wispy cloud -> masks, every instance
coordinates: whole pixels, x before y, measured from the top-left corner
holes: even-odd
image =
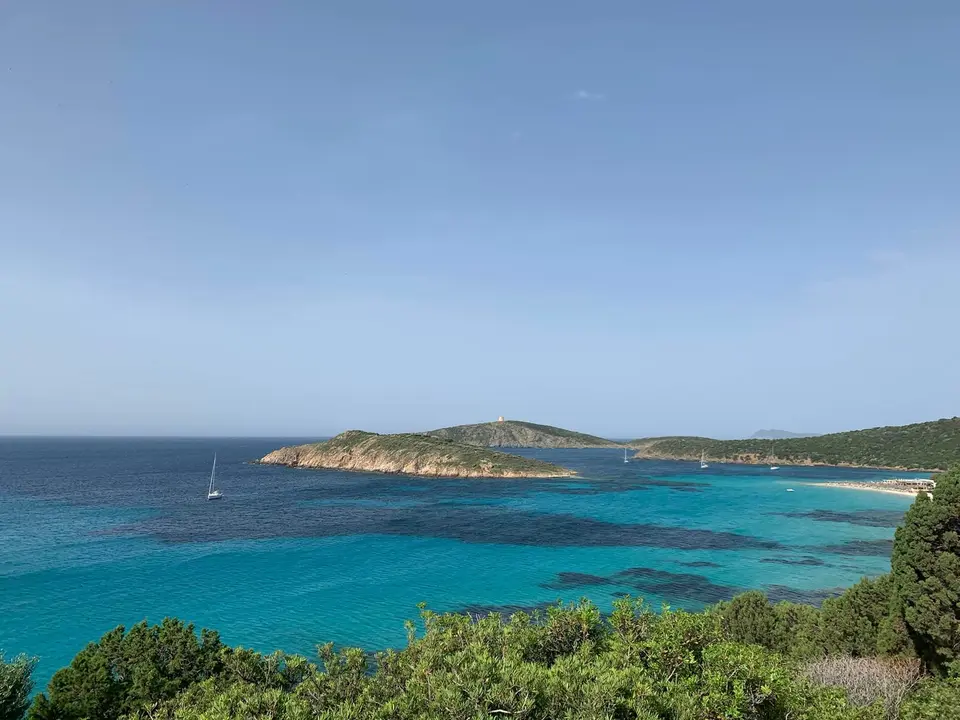
[[[594,92],[583,89],[578,89],[573,95],[573,99],[581,101],[589,101],[594,102],[606,100],[606,94]]]

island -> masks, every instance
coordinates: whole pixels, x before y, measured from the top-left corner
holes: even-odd
[[[264,456],[258,463],[303,468],[393,473],[429,477],[478,478],[555,478],[576,476],[575,472],[554,464],[422,434],[382,434],[353,430],[342,433],[327,441],[281,448]]]
[[[627,443],[636,450],[636,458],[687,460],[699,460],[702,453],[709,462],[782,465],[815,465],[861,467],[924,472],[944,471],[960,459],[960,416],[927,422],[898,426],[889,426],[800,438],[777,440],[744,439],[740,440],[719,440],[703,437],[678,436],[640,439]]]
[[[424,434],[429,436],[482,447],[513,448],[616,448],[624,446],[614,441],[557,427],[501,418],[497,421],[477,424],[462,425],[429,431]]]

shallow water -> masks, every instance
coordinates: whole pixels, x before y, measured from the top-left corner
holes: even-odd
[[[772,597],[815,602],[864,576],[887,572],[894,527],[912,499],[889,494],[808,486],[804,482],[881,479],[890,473],[868,470],[717,465],[701,471],[697,463],[624,461],[620,450],[529,450],[521,453],[580,470],[577,480],[445,480],[257,466],[247,463],[292,439],[0,439],[0,650],[40,656],[37,678],[40,687],[84,645],[116,625],[174,616],[220,631],[226,643],[311,654],[316,643],[328,641],[377,649],[404,643],[403,620],[414,617],[422,600],[435,610],[510,610],[588,596],[606,610],[618,594],[642,595],[653,604],[697,609],[748,588],[765,588]],[[214,449],[224,500],[206,502],[205,493]]]

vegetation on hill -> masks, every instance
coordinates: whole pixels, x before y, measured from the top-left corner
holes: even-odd
[[[561,428],[520,421],[502,421],[450,427],[431,431],[423,434],[452,441],[485,447],[524,448],[583,448],[620,447],[620,444],[610,440]]]
[[[696,437],[675,437],[651,438],[633,441],[629,444],[638,450],[637,457],[692,460],[699,459],[702,451],[714,462],[846,465],[900,469],[943,470],[960,460],[960,417],[934,421],[901,426],[883,427],[809,437],[773,441],[753,439],[737,440],[718,440]]]
[[[607,619],[589,602],[550,608],[545,615],[477,618],[423,611],[421,626],[408,625],[408,647],[371,656],[360,650],[319,647],[319,664],[281,653],[267,655],[222,645],[217,634],[168,619],[158,626],[118,627],[81,651],[67,668],[59,670],[28,711],[29,720],[405,720],[508,718],[547,720],[960,720],[960,627],[958,623],[960,496],[959,468],[940,476],[932,498],[918,497],[896,536],[892,575],[862,582],[818,608],[783,602],[772,606],[761,592],[749,592],[701,613],[669,611],[654,613],[639,600],[621,599]],[[29,693],[29,660],[0,666],[0,720],[20,720],[24,699]]]
[[[260,463],[286,465],[292,467],[398,473],[423,476],[512,478],[555,477],[573,476],[574,472],[553,464],[466,444],[418,434],[381,435],[360,431],[348,431],[324,442],[281,448],[262,458]]]

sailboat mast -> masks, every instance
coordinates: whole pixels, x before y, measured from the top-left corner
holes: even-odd
[[[215,452],[211,473],[210,482],[208,490],[208,494],[213,492],[215,480],[216,461],[217,457]]]

